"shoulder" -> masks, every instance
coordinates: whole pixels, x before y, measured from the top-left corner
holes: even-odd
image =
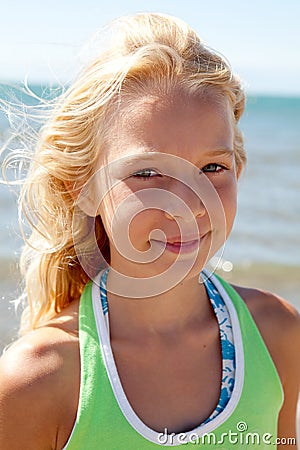
[[[275,294],[263,290],[244,287],[233,285],[234,288],[242,298],[246,304],[265,342],[275,363],[280,359],[280,361],[289,355],[293,357],[293,353],[297,362],[296,354],[299,354],[300,324],[299,314],[293,306],[285,300]],[[278,370],[280,373],[280,366]]]
[[[259,289],[250,288],[232,285],[244,301],[252,316],[264,340],[272,355],[276,353],[276,349],[285,349],[286,354],[292,341],[296,354],[299,343],[300,335],[300,317],[295,307],[279,296],[270,292]]]
[[[300,362],[299,358],[300,350],[300,319],[299,314],[295,308],[284,299],[272,293],[258,289],[247,288],[233,285],[234,288],[242,298],[246,304],[269,351],[271,357],[274,363],[280,378],[284,393],[284,402],[280,414],[278,426],[278,430],[279,436],[295,436],[296,412],[299,389],[300,373]]]
[[[80,370],[78,337],[70,330],[72,319],[62,313],[57,320],[53,320],[47,325],[29,333],[12,345],[4,354],[0,360],[0,448],[12,450],[17,449],[51,449],[62,448],[75,419],[77,408],[78,395],[74,395],[74,391],[79,390],[79,378]]]
[[[299,315],[295,307],[294,307],[287,301],[281,297],[271,292],[260,289],[245,287],[232,284],[232,286],[242,298],[246,304],[252,315],[257,316],[258,321],[261,316],[266,320],[265,313],[271,314],[272,315],[268,318],[272,320],[284,319],[297,324],[299,319]]]

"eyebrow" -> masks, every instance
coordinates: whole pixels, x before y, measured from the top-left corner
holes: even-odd
[[[223,147],[225,148],[210,150],[207,152],[202,155],[209,156],[231,156],[234,154],[234,150],[233,149],[228,147]]]
[[[152,162],[156,160],[157,160],[157,156],[160,152],[157,151],[157,150],[153,150],[148,153],[140,154],[136,155],[129,155],[125,157],[124,158],[124,162],[129,165],[133,165],[137,163],[144,162]]]
[[[155,149],[148,149],[147,147],[147,153],[129,155],[125,157],[125,163],[129,165],[133,165],[137,163],[146,162],[152,162],[156,160],[159,153],[160,154],[166,156],[168,154],[166,153],[159,152]],[[213,150],[209,150],[206,152],[202,153],[202,157],[222,156],[227,157],[231,156],[230,157],[234,154],[234,150],[233,149],[228,147]]]

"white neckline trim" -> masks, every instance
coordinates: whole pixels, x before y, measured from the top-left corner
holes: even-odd
[[[119,377],[114,359],[110,342],[110,338],[102,308],[100,297],[100,281],[103,270],[95,278],[92,287],[92,300],[99,341],[103,359],[115,398],[124,416],[130,425],[142,436],[148,440],[158,445],[169,446],[182,445],[190,442],[197,437],[201,437],[203,434],[212,432],[229,418],[235,409],[238,403],[242,392],[244,380],[244,357],[242,337],[240,326],[236,310],[229,296],[219,281],[214,275],[210,275],[204,270],[205,276],[209,277],[219,292],[227,307],[231,318],[234,343],[235,347],[236,361],[235,383],[231,397],[223,411],[216,417],[206,424],[203,424],[188,432],[184,432],[185,438],[183,438],[181,433],[169,435],[164,435],[169,437],[166,444],[162,444],[159,438],[162,434],[148,427],[137,415],[131,406],[124,391]]]

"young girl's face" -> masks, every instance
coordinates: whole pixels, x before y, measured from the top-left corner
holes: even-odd
[[[171,96],[148,95],[120,106],[116,122],[110,134],[111,139],[99,157],[99,164],[103,198],[98,210],[110,241],[111,267],[130,276],[147,277],[169,270],[181,264],[191,269],[190,274],[198,274],[204,265],[223,244],[232,227],[236,211],[236,198],[237,178],[233,148],[233,134],[232,113],[226,99],[216,99],[213,95],[205,97],[175,93]]]

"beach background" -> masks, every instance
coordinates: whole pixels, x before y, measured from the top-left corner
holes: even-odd
[[[239,182],[238,212],[232,233],[223,250],[218,253],[219,272],[225,279],[238,284],[257,287],[272,291],[283,297],[300,309],[300,234],[299,230],[300,218],[300,203],[299,199],[300,185],[299,169],[300,165],[300,97],[252,96],[248,97],[245,113],[241,121],[241,128],[243,132],[248,156],[248,165]],[[17,196],[18,188],[0,184],[0,351],[16,337],[19,317],[12,302],[20,293],[20,279],[18,269],[18,260],[22,244],[22,240],[17,221]],[[6,100],[18,98],[25,104],[37,104],[36,100],[20,94],[20,88],[1,88],[0,93]],[[9,138],[11,131],[7,118],[1,112],[0,119],[0,140],[2,145]],[[34,85],[30,86],[37,96],[47,96],[51,90],[49,86]],[[214,259],[211,266],[215,266]]]
[[[14,84],[27,79],[35,92],[40,95],[47,86],[70,82],[81,64],[85,62],[86,54],[82,49],[94,32],[116,17],[143,11],[160,12],[177,16],[188,22],[208,44],[227,57],[234,69],[241,77],[249,94],[246,111],[241,121],[248,155],[248,166],[239,183],[239,208],[233,232],[220,257],[222,276],[232,282],[263,288],[277,293],[300,309],[300,230],[300,179],[299,175],[300,149],[300,60],[299,56],[300,40],[299,18],[300,14],[300,2],[296,0],[281,2],[277,0],[255,0],[246,3],[239,0],[215,0],[213,4],[194,0],[187,2],[175,2],[171,0],[118,0],[105,4],[96,0],[88,0],[76,3],[70,0],[52,0],[42,5],[35,0],[17,3],[5,1],[1,3],[0,56],[1,63],[0,83]],[[20,310],[16,315],[13,302],[20,294],[20,282],[17,263],[22,243],[17,223],[17,190],[0,184],[0,353],[16,337]],[[0,112],[0,144],[9,137],[10,132],[8,122]],[[10,95],[0,93],[0,100],[3,95],[12,100],[15,90],[11,89]],[[24,103],[32,101],[26,97]]]

